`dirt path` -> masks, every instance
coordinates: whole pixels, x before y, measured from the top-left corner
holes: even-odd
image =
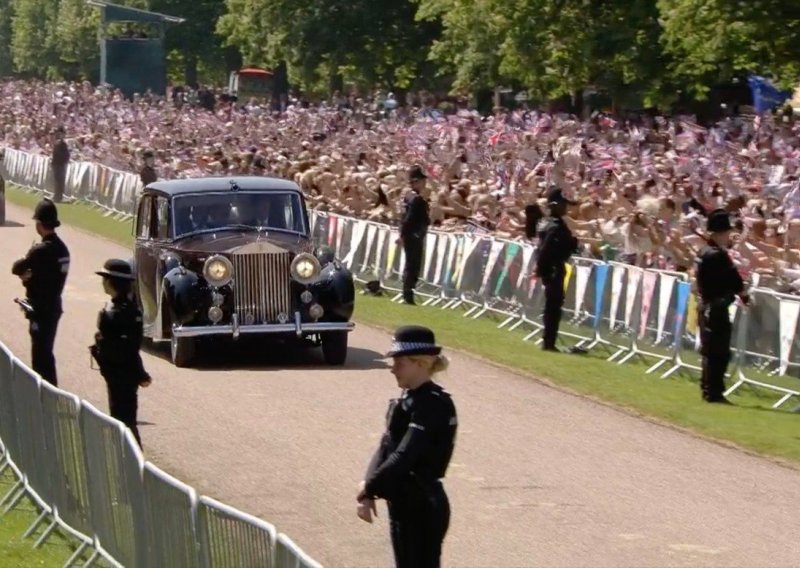
[[[446,481],[454,519],[445,544],[445,566],[796,566],[800,557],[797,509],[800,504],[800,473],[621,413],[457,354],[443,382],[457,401],[461,424],[455,457]],[[360,325],[351,337],[351,357],[345,370],[325,368],[316,352],[308,352],[304,366],[279,353],[258,361],[229,351],[236,368],[226,365],[222,356],[212,357],[204,370],[176,370],[158,354],[147,354],[145,362],[155,382],[140,394],[140,419],[147,458],[209,495],[274,523],[326,566],[391,566],[385,506],[377,524],[369,527],[354,516],[355,489],[380,434],[387,401],[398,392],[379,355],[389,343],[387,334]],[[130,257],[122,247],[63,226],[61,232],[73,255],[57,349],[61,386],[106,410],[105,386],[96,371],[89,370],[88,353],[97,313],[105,301],[96,271],[107,257]],[[23,293],[20,283],[10,273],[11,262],[25,252],[35,238],[29,211],[8,205],[9,226],[0,227],[1,340],[27,363],[29,348],[25,319],[10,299]]]

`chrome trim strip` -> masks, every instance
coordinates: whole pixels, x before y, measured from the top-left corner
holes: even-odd
[[[175,337],[199,337],[204,336],[227,335],[236,338],[241,334],[298,333],[296,323],[288,323],[286,324],[275,324],[243,326],[223,325],[195,326],[183,326],[172,329]],[[319,322],[315,323],[301,323],[300,334],[333,331],[352,331],[356,324],[352,322]]]

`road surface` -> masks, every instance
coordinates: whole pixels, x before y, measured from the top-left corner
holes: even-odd
[[[451,354],[451,369],[440,379],[457,402],[460,424],[456,450],[446,481],[454,517],[445,544],[444,565],[464,567],[581,566],[796,566],[800,560],[797,510],[800,505],[800,472],[629,415],[459,354]],[[146,458],[204,493],[271,522],[327,567],[391,566],[385,505],[376,524],[370,526],[356,519],[354,498],[358,482],[381,433],[387,401],[399,392],[380,355],[390,343],[388,334],[360,325],[352,335],[350,359],[346,368],[326,369],[316,351],[306,353],[303,364],[279,352],[254,359],[232,349],[209,356],[202,370],[175,369],[159,351],[145,355],[145,365],[155,379],[151,388],[140,390],[140,426]],[[73,256],[65,294],[65,309],[56,344],[60,386],[107,410],[103,379],[89,367],[87,347],[92,341],[97,312],[105,302],[99,277],[93,275],[108,257],[129,258],[125,248],[66,226],[59,229]],[[12,260],[23,255],[36,237],[29,210],[8,206],[8,226],[0,227],[3,258],[0,268],[2,341],[29,363],[29,341],[24,318],[11,298],[22,294],[21,284],[10,272]]]

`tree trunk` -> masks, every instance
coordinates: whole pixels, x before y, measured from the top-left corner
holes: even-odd
[[[184,64],[184,74],[185,84],[195,88],[198,86],[198,64],[197,57],[193,55],[187,55]]]
[[[341,94],[343,90],[344,86],[343,76],[338,72],[336,72],[331,75],[329,82],[329,94],[333,95],[337,91]]]
[[[287,65],[285,61],[281,61],[273,70],[272,101],[272,106],[273,110],[282,110],[281,103],[284,102],[288,102],[288,92],[289,90]]]

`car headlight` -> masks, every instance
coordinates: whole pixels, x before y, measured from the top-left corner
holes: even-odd
[[[293,278],[298,282],[302,284],[309,284],[317,280],[321,272],[321,266],[316,257],[308,253],[301,253],[295,257],[291,264],[291,273]]]
[[[232,263],[226,258],[220,255],[216,255],[207,259],[203,268],[203,274],[205,279],[211,286],[218,287],[224,286],[232,280]]]

